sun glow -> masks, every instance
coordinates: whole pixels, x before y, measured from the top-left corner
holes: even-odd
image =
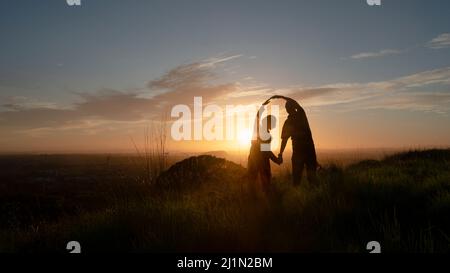
[[[253,132],[249,129],[243,129],[239,131],[237,136],[237,140],[240,146],[244,146],[249,147],[251,143],[252,133]]]

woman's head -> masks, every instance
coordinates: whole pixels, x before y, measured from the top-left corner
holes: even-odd
[[[270,130],[277,126],[276,125],[277,120],[275,116],[271,115],[268,115],[262,119],[261,123],[263,128],[267,128],[265,129]]]

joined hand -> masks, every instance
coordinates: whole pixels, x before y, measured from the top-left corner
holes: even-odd
[[[279,154],[278,156],[278,160],[279,164],[282,164],[283,163],[283,159],[282,154]]]

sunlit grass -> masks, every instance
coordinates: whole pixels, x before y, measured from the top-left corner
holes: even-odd
[[[268,197],[245,181],[245,169],[233,163],[207,156],[182,162],[165,173],[161,189],[156,182],[151,188],[138,183],[130,183],[126,180],[116,182],[128,186],[112,189],[107,208],[63,218],[53,222],[37,222],[28,227],[0,231],[1,251],[65,251],[64,243],[70,240],[79,240],[85,252],[114,251],[152,252],[167,251],[225,251],[248,252],[274,251],[285,252],[365,252],[366,242],[374,240],[379,241],[384,252],[448,252],[450,248],[449,234],[450,230],[450,183],[449,152],[438,155],[439,151],[424,151],[416,156],[388,158],[382,161],[369,161],[342,168],[332,165],[326,166],[319,174],[321,184],[317,187],[310,186],[306,181],[298,188],[291,185],[289,175],[281,173],[274,178],[272,193]],[[171,191],[166,189],[172,184]],[[185,177],[180,180],[180,173]]]

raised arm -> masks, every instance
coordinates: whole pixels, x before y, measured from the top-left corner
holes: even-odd
[[[290,98],[280,95],[275,95],[271,97],[264,102],[263,105],[265,105],[269,104],[272,99],[286,99],[284,100],[290,99]]]
[[[293,102],[296,106],[297,108],[301,108],[300,104],[295,100],[289,97],[284,96],[280,95],[275,95],[271,97],[263,103],[263,105],[267,105],[270,101],[270,100],[275,99],[284,99],[284,100]]]

